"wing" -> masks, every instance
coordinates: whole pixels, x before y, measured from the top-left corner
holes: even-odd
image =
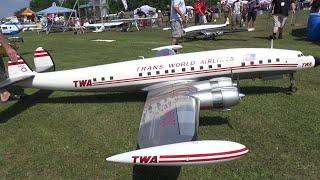
[[[144,108],[141,120],[138,138],[138,144],[140,148],[144,148],[174,143],[191,141],[197,139],[199,113],[200,107],[200,102],[195,98],[187,95],[198,90],[187,83],[176,83],[174,84],[168,85],[156,88],[149,91],[147,99]]]
[[[34,77],[34,74],[31,74],[27,75],[21,75],[16,77],[10,78],[9,78],[5,80],[0,83],[0,89],[2,89],[17,83]]]

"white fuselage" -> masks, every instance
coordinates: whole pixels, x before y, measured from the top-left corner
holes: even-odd
[[[259,48],[240,48],[238,49],[230,49],[218,50],[190,53],[150,58],[103,65],[84,68],[44,73],[36,73],[34,78],[22,83],[21,86],[52,90],[75,91],[138,91],[145,87],[158,83],[163,82],[185,80],[200,80],[223,76],[244,79],[245,78],[254,78],[274,76],[290,73],[300,69],[314,67],[315,63],[313,56],[305,56],[299,51]]]

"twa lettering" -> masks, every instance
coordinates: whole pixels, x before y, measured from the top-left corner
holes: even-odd
[[[153,163],[158,163],[158,159],[157,156],[132,156],[133,160],[133,162],[134,164],[139,163],[147,164],[150,163],[148,164]]]
[[[74,87],[88,87],[92,86],[92,80],[90,79],[88,80],[79,80],[73,81],[74,85]]]

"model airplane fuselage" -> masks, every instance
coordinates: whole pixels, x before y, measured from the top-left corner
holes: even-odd
[[[123,62],[70,70],[42,73],[35,73],[34,78],[21,83],[22,86],[52,90],[75,91],[138,91],[155,83],[185,80],[201,80],[224,76],[242,79],[272,77],[284,74],[288,74],[300,69],[314,67],[320,63],[312,56],[305,56],[299,51],[259,48],[241,48],[239,49],[229,49],[190,53],[150,58]]]

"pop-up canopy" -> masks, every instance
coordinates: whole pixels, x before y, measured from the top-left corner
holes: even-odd
[[[55,2],[54,1],[52,5],[52,6],[43,10],[40,11],[35,14],[40,15],[55,14],[59,14],[63,13],[61,14],[75,12],[77,11],[75,10],[63,7],[58,6],[57,7]]]

